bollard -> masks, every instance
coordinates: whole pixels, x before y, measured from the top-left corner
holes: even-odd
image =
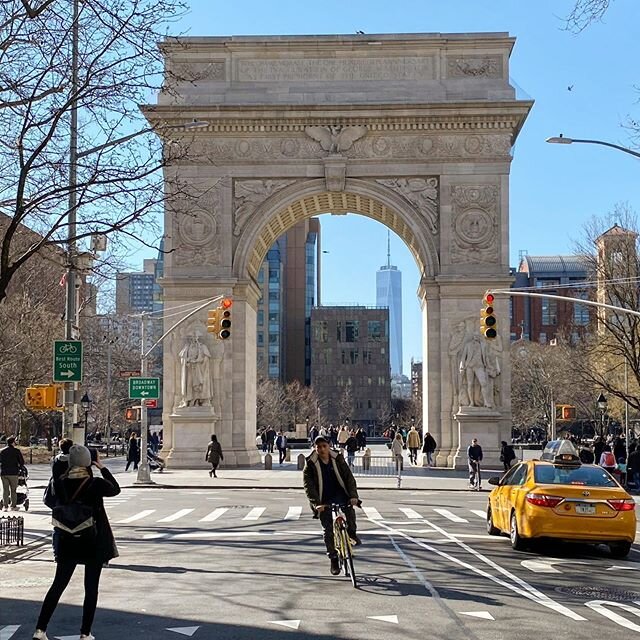
[[[29,463],[32,464],[33,464],[33,450],[30,446],[29,457]]]
[[[291,449],[287,447],[286,449],[285,458],[285,462],[290,462],[291,460]]]
[[[264,466],[265,470],[272,470],[272,456],[269,452],[265,455],[264,462]]]
[[[371,462],[371,450],[370,448],[366,448],[363,457],[363,470],[366,471],[370,470]]]
[[[306,457],[302,453],[298,455],[297,460],[297,469],[299,470],[303,470],[306,462]]]

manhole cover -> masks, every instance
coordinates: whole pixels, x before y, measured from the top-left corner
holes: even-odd
[[[622,589],[590,586],[576,586],[574,587],[558,587],[554,590],[561,593],[587,599],[593,599],[613,601],[631,601],[640,600],[640,592],[631,591]]]

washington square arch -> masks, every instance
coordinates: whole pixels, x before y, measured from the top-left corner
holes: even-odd
[[[207,309],[185,322],[164,345],[164,451],[170,467],[201,467],[210,433],[218,434],[228,467],[259,463],[256,445],[256,308],[260,293],[256,277],[268,249],[278,237],[304,218],[324,213],[356,213],[377,220],[395,232],[407,244],[421,272],[418,293],[423,323],[423,423],[438,441],[438,465],[466,466],[466,447],[472,437],[478,437],[489,461],[497,461],[500,440],[508,438],[511,429],[508,299],[497,299],[498,339],[489,341],[479,335],[479,313],[485,289],[509,287],[509,176],[513,145],[533,103],[518,99],[509,81],[509,58],[516,40],[504,33],[474,34],[404,34],[338,36],[196,37],[164,42],[165,82],[157,104],[144,107],[146,118],[163,136],[166,155],[177,158],[166,169],[164,302],[167,315],[174,308],[221,294],[233,297],[233,336],[227,341],[214,340],[206,330]],[[175,154],[175,147],[188,148],[188,154]],[[191,376],[199,383],[194,394]]]

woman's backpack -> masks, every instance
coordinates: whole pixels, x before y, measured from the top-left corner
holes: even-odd
[[[78,496],[87,483],[92,478],[86,478],[76,490],[70,500],[67,502],[57,504],[52,510],[52,525],[63,535],[70,536],[79,541],[88,542],[96,538],[97,533],[93,507],[76,501]]]
[[[604,455],[603,466],[606,467],[612,468],[616,466],[616,463],[615,458],[613,453],[609,451],[610,452],[605,452]]]

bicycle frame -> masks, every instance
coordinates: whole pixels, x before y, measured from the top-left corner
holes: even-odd
[[[346,520],[341,510],[345,508],[353,508],[353,505],[348,505],[330,504],[333,518],[333,526],[334,544],[338,557],[341,570],[343,569],[345,576],[350,578],[355,589],[356,586],[356,578],[353,563],[352,545],[347,530],[347,525]]]

